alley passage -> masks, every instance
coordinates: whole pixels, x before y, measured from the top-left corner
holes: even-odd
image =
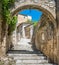
[[[35,49],[36,50],[33,49],[31,44],[29,43],[30,41],[30,39],[24,39],[22,38],[18,44],[14,45],[14,50],[13,51],[9,51],[8,55],[9,57],[13,57],[16,62],[16,65],[56,65],[54,64],[49,62],[49,61],[45,55],[39,51]]]

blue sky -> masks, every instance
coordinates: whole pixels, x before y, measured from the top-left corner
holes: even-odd
[[[21,14],[28,15],[32,17],[32,21],[39,21],[41,17],[42,13],[41,11],[34,9],[26,9],[19,12],[19,14]]]

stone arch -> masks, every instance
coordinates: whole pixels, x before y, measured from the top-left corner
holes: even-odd
[[[41,0],[43,1],[39,0],[35,1],[37,0],[15,0],[15,2],[14,6],[10,8],[10,11],[13,17],[16,13],[17,15],[19,11],[26,9],[36,9],[42,11],[53,23],[56,28],[56,21],[55,18],[56,20],[56,15],[55,10],[56,12],[55,8],[56,10],[55,5],[55,1],[53,0],[48,0],[50,1],[46,0],[46,1]]]
[[[34,8],[42,10],[44,12],[46,10],[43,10],[43,8],[47,10],[48,11],[55,17],[56,16],[55,13],[55,8],[56,10],[55,5],[55,1],[53,0],[15,0],[15,2],[14,6],[10,8],[11,13],[12,12],[15,12],[17,9],[19,11],[20,10],[30,7],[30,8]],[[30,5],[31,6],[29,6],[29,5]],[[24,8],[24,7],[25,7],[26,8]]]
[[[53,23],[54,27],[55,30],[57,26],[56,23],[57,23],[56,20],[56,15],[55,10],[56,12],[55,8],[56,10],[55,5],[55,1],[53,0],[44,0],[46,1],[40,0],[36,0],[39,2],[37,2],[34,0],[15,0],[15,2],[14,6],[10,8],[10,11],[12,16],[17,15],[19,11],[21,11],[25,9],[36,9],[42,11],[45,16],[50,20],[49,23],[51,21]],[[52,2],[52,3],[51,4],[51,2]]]
[[[40,6],[34,5],[25,5],[27,6],[23,6],[16,9],[15,11],[11,12],[12,16],[17,15],[19,11],[26,9],[30,9],[28,8],[32,9],[36,9],[42,11],[45,16],[49,19],[50,19],[51,22],[52,20],[52,24],[53,22],[55,29],[56,27],[56,22],[57,24],[56,19],[57,18],[50,13],[52,12],[50,12],[44,8]]]
[[[55,10],[56,12],[55,8],[56,10],[55,5],[55,1],[54,0],[36,0],[40,2],[35,2],[35,0],[16,0],[14,6],[10,8],[11,15],[13,16],[17,14],[18,14],[19,11],[26,9],[36,9],[42,11],[45,16],[49,19],[49,22],[53,22],[52,23],[54,27],[54,31],[56,31],[57,27],[56,29],[56,22],[57,24],[56,19],[56,15]],[[39,33],[35,36],[37,36],[38,39],[38,35],[41,33]],[[48,46],[44,49],[48,48],[49,45],[46,45]],[[50,48],[49,52],[51,50],[52,51]],[[36,42],[39,43],[39,41]],[[51,56],[49,56],[50,58],[51,58]],[[21,3],[19,2],[22,1]],[[48,52],[44,52],[46,53]],[[53,1],[53,4],[52,2]],[[51,5],[52,5],[52,6],[51,7]],[[49,24],[49,23],[48,22],[48,24]],[[43,31],[44,31],[44,30],[43,29]],[[39,31],[38,30],[38,32],[39,32]],[[55,32],[55,34],[56,34],[56,33]],[[55,36],[55,35],[54,34],[54,36]],[[33,38],[33,40],[34,40],[34,39]],[[52,45],[51,44],[51,46],[52,46]],[[45,47],[45,46],[44,45],[44,47]],[[54,49],[54,48],[53,47],[53,49]],[[53,51],[53,53],[54,53],[54,52]],[[51,52],[51,54],[52,54],[52,53]],[[48,56],[47,54],[46,55]],[[53,59],[54,58],[52,58],[52,59]]]
[[[57,24],[56,19],[56,17],[55,8],[56,10],[55,5],[55,1],[53,0],[36,0],[39,2],[37,2],[34,0],[15,0],[15,2],[14,6],[10,8],[10,11],[12,16],[17,15],[19,11],[26,9],[36,9],[42,11],[45,16],[49,19],[49,23],[51,21],[53,23],[54,27],[55,30],[56,28],[56,22]]]

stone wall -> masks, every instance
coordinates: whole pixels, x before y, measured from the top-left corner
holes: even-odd
[[[46,14],[48,10],[56,19],[55,10],[55,1],[53,0],[36,0],[38,1],[34,0],[15,0],[15,2],[14,6],[10,8],[11,13],[14,15],[16,14],[20,11],[24,9],[28,9],[29,8],[34,9],[38,9],[42,11],[42,12],[46,12]],[[19,4],[20,4],[20,5],[19,6]],[[43,11],[43,9],[44,9],[44,10]]]
[[[39,24],[38,24],[36,29],[37,31],[35,35],[35,42],[36,48],[40,50],[50,59],[54,62],[57,63],[57,43],[56,30],[53,23],[50,21],[53,21],[48,19],[50,18],[48,18],[44,15],[42,15],[42,17]],[[44,18],[43,19],[43,17],[44,17]],[[51,26],[51,24],[52,24],[52,25]],[[39,27],[39,25],[40,25],[40,26]]]
[[[57,54],[58,58],[57,56],[58,60],[57,63],[58,61],[58,65],[59,65],[59,0],[55,0],[56,2],[56,12],[57,18],[56,16],[57,24],[57,29],[58,27],[57,32]]]
[[[1,2],[0,4],[0,53],[1,51],[1,28],[2,20],[1,17],[2,19],[1,13],[1,9],[2,11],[1,6]],[[1,57],[1,52],[0,55]]]
[[[7,35],[8,31],[7,33],[8,26],[6,22],[4,20],[3,22],[2,11],[2,5],[0,1],[0,57],[2,57],[6,55],[6,51],[7,47],[6,46]]]

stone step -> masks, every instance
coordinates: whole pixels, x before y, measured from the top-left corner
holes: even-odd
[[[15,64],[18,65],[55,65],[53,64],[46,63],[42,64],[24,64],[26,63],[22,64],[23,63],[19,64]]]
[[[8,54],[8,56],[45,56],[42,54]]]
[[[9,57],[13,57],[16,58],[14,57],[25,58],[30,58],[28,57],[33,58],[31,57],[38,58],[36,57],[41,58],[47,59],[46,58],[46,56],[39,56],[27,55],[22,55],[24,56],[18,55],[9,55]]]
[[[47,58],[42,56],[38,57],[34,56],[36,57],[14,57],[15,60],[19,59],[20,60],[26,60],[24,59],[29,60],[31,59],[32,60],[40,60],[45,59]]]
[[[33,64],[34,63],[40,63],[38,64],[42,63],[40,64],[44,63],[48,63],[48,60],[16,60],[16,64],[19,63],[28,63],[26,64],[31,63]]]
[[[19,56],[21,57],[17,56],[8,56],[11,57],[15,57],[13,58],[17,59],[16,57],[20,58],[19,59],[24,59],[22,58],[26,59],[36,59],[34,58],[41,59],[46,59],[46,57],[42,56],[38,56],[40,57],[36,56],[35,57],[33,56],[34,57],[30,56],[28,57],[22,56],[24,57]],[[29,58],[29,57],[30,57],[31,58]]]
[[[33,51],[23,50],[12,50],[10,51],[9,49],[8,54],[43,54],[41,52],[36,50],[37,51]]]

